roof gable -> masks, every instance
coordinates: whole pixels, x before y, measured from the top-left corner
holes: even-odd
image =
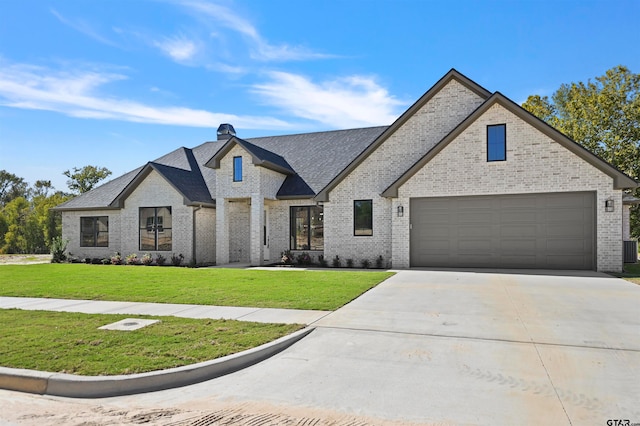
[[[182,167],[171,166],[157,162],[150,162],[146,164],[110,204],[110,207],[118,208],[122,208],[126,199],[144,180],[154,170],[160,174],[175,190],[183,196],[185,205],[196,205],[200,204],[213,205],[215,204],[208,189],[192,150],[185,148],[181,148],[173,153],[181,153]]]
[[[420,159],[384,191],[381,195],[385,197],[397,197],[399,188],[465,130],[495,104],[498,104],[512,113],[582,159],[613,178],[615,189],[633,188],[638,187],[639,183],[596,155],[592,153],[545,122],[527,111],[497,91]]]
[[[357,167],[374,151],[386,140],[409,120],[418,111],[448,84],[453,80],[455,80],[485,100],[490,97],[491,93],[456,70],[452,69],[446,74],[424,94],[410,107],[369,146],[361,153],[324,187],[315,198],[318,201],[328,201],[328,194],[336,186]]]
[[[220,162],[231,150],[234,146],[238,145],[247,151],[252,157],[252,162],[254,165],[264,167],[278,172],[287,175],[295,174],[295,171],[283,157],[268,150],[253,144],[247,141],[234,136],[227,141],[216,153],[210,160],[205,163],[205,166],[216,169],[220,167]]]

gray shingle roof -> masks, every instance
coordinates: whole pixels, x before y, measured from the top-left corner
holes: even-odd
[[[257,158],[291,171],[277,194],[283,198],[312,197],[323,188],[345,168],[382,133],[388,126],[377,127],[288,135],[242,139],[238,140]],[[136,177],[144,174],[146,168],[151,167],[159,172],[188,200],[194,202],[212,203],[215,198],[215,170],[204,166],[228,141],[204,142],[193,149],[179,148],[147,164],[56,207],[59,210],[116,208],[121,197],[125,198],[137,185]]]

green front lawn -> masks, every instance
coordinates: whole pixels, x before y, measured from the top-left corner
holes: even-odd
[[[291,333],[304,327],[300,325],[270,324],[206,319],[202,320],[168,317],[135,316],[135,318],[158,319],[162,322],[132,331],[99,330],[98,327],[132,317],[125,315],[90,315],[86,314],[38,311],[11,310],[0,310],[0,366],[85,375],[114,375],[139,373],[176,367],[214,359],[255,347]]]
[[[35,265],[0,265],[0,296],[34,297],[142,302],[174,303],[231,306],[326,310],[335,310],[394,274],[389,272],[373,271],[318,270],[308,271],[299,270],[275,271],[213,268],[191,268],[66,264],[39,264]]]
[[[640,263],[635,264],[624,264],[624,272],[621,274],[616,275],[628,281],[638,284],[640,284]]]

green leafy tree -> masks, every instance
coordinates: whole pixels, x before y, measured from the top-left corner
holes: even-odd
[[[623,66],[616,66],[592,81],[564,84],[550,98],[537,95],[529,96],[523,107],[630,176],[640,180],[640,74],[635,74]],[[631,217],[632,233],[635,237],[640,237],[640,213],[638,208],[633,208]],[[635,189],[635,196],[640,198],[640,189]]]
[[[0,207],[4,206],[12,200],[19,197],[27,198],[28,186],[24,179],[13,174],[5,170],[0,170]]]
[[[94,188],[96,184],[109,176],[113,173],[106,168],[89,165],[81,168],[74,167],[73,172],[69,170],[62,173],[69,178],[67,185],[72,192],[76,194],[81,194],[89,191]]]
[[[3,214],[8,225],[7,231],[4,236],[4,244],[2,247],[2,253],[27,253],[27,233],[28,235],[27,225],[30,209],[30,203],[23,197],[17,197],[8,203],[3,210]]]

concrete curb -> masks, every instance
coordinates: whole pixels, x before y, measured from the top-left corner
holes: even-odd
[[[136,394],[179,387],[197,383],[235,372],[262,361],[284,350],[312,332],[315,328],[309,327],[269,343],[235,354],[209,361],[171,369],[130,375],[106,376],[84,376],[0,367],[0,388],[10,390],[39,394],[78,398],[96,398]]]

